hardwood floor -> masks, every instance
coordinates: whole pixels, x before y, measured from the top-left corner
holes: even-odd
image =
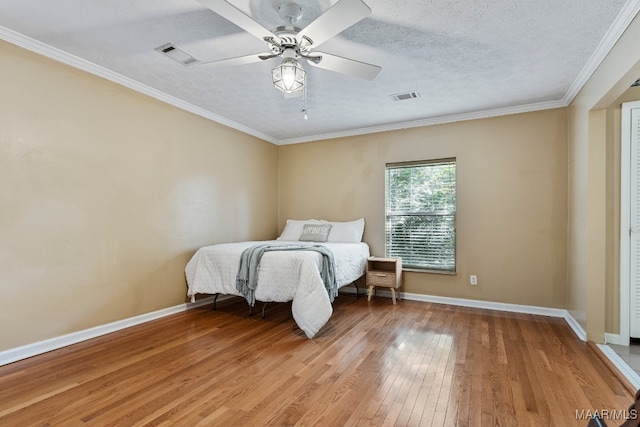
[[[388,298],[368,299],[345,295],[336,299],[333,317],[312,341],[307,339],[291,318],[290,304],[269,304],[265,321],[258,314],[249,318],[246,303],[237,298],[219,303],[216,312],[209,307],[191,310],[15,363],[0,368],[0,426],[143,425],[296,425],[501,426],[586,426],[587,420],[577,420],[577,411],[627,410],[634,399],[588,345],[578,340],[563,320],[559,319],[401,300],[394,306]],[[622,424],[622,420],[607,421],[609,426]]]

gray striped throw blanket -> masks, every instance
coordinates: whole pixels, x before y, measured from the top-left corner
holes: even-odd
[[[338,292],[338,288],[335,276],[335,262],[333,253],[328,247],[317,245],[275,244],[269,243],[265,243],[252,246],[244,250],[241,256],[236,281],[236,288],[246,299],[250,306],[255,306],[255,292],[257,284],[259,263],[264,253],[270,251],[316,251],[322,255],[322,266],[320,271],[320,275],[327,290],[329,296],[330,302],[333,302]]]

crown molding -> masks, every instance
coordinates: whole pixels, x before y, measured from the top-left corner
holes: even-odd
[[[561,100],[529,104],[511,107],[445,116],[406,122],[401,122],[384,125],[316,135],[305,137],[280,140],[279,145],[291,144],[359,135],[418,127],[494,117],[557,108],[568,107],[595,71],[600,65],[640,10],[640,0],[628,0],[625,4],[589,59]]]
[[[567,91],[562,101],[568,106],[572,102],[579,92],[603,61],[617,42],[631,22],[640,10],[640,0],[627,0],[620,12],[601,40],[599,44],[583,68]]]
[[[276,145],[285,145],[354,136],[449,123],[487,118],[566,107],[570,104],[616,43],[640,9],[640,0],[627,0],[622,9],[590,58],[561,100],[543,102],[437,117],[353,129],[335,132],[285,139],[279,139],[240,123],[226,118],[120,74],[7,28],[0,26],[0,38],[6,41],[49,58],[90,73],[184,110]]]
[[[545,110],[565,107],[568,105],[562,100],[556,100],[495,109],[478,111],[411,121],[393,123],[330,133],[320,134],[303,137],[280,140],[277,145],[283,145],[292,144],[360,135],[406,129],[410,128],[427,126],[480,119]]]
[[[159,90],[151,87],[91,62],[27,36],[0,25],[0,39],[46,57],[103,78],[181,109],[263,140],[276,144],[279,140],[240,123],[233,121]]]

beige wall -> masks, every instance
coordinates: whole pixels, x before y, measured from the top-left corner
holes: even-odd
[[[0,330],[0,351],[178,304],[185,300],[184,265],[197,248],[209,243],[274,237],[287,218],[366,219],[365,239],[375,254],[384,254],[384,165],[388,162],[454,157],[458,159],[458,273],[454,276],[407,272],[404,290],[408,292],[512,303],[568,308],[594,341],[601,342],[605,331],[617,332],[618,236],[619,169],[616,108],[620,97],[640,74],[640,20],[636,18],[569,108],[279,147],[185,112],[102,79],[0,41],[0,315],[0,323],[13,326]],[[468,274],[478,274],[479,286],[468,286]]]
[[[187,294],[183,268],[192,254],[202,245],[226,241],[273,238],[277,231],[277,147],[86,73],[58,63],[0,41],[0,235],[0,346],[0,350],[11,348],[183,303]]]
[[[611,117],[607,117],[606,108],[614,103],[640,75],[640,52],[637,48],[637,41],[640,37],[640,19],[636,17],[602,63],[579,92],[570,106],[568,113],[568,140],[569,162],[568,192],[569,206],[567,243],[568,247],[568,292],[567,309],[586,330],[588,339],[598,342],[604,342],[606,317],[608,301],[606,283],[614,283],[616,279],[612,265],[615,255],[612,249],[615,229],[614,210],[605,204],[612,202],[611,195],[607,195],[607,188],[611,189],[611,175],[614,171],[613,160],[606,157],[616,154],[606,147],[611,144]]]
[[[565,307],[567,294],[566,285],[567,152],[566,115],[565,109],[553,110],[373,134],[336,140],[320,141],[280,147],[279,188],[279,230],[283,229],[286,218],[305,219],[313,217],[331,220],[346,220],[364,217],[366,221],[364,240],[369,244],[373,255],[384,255],[384,163],[457,157],[457,276],[406,272],[403,291],[415,293],[550,307]],[[469,274],[478,274],[479,286],[469,286]]]

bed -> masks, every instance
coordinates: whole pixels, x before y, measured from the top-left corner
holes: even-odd
[[[277,240],[269,241],[252,241],[211,245],[198,249],[185,268],[189,296],[193,302],[197,294],[216,294],[244,296],[236,287],[236,277],[243,252],[247,249],[259,244],[316,246],[321,246],[331,249],[335,263],[335,279],[338,288],[351,284],[364,274],[367,260],[370,254],[368,245],[361,241],[364,227],[364,219],[354,221],[342,222],[333,222],[318,220],[288,220],[283,232]],[[320,273],[322,266],[322,254],[311,250],[279,251],[265,252],[259,264],[255,292],[255,300],[263,302],[292,302],[292,314],[296,323],[305,333],[308,338],[312,338],[329,319],[333,311],[330,298]]]

